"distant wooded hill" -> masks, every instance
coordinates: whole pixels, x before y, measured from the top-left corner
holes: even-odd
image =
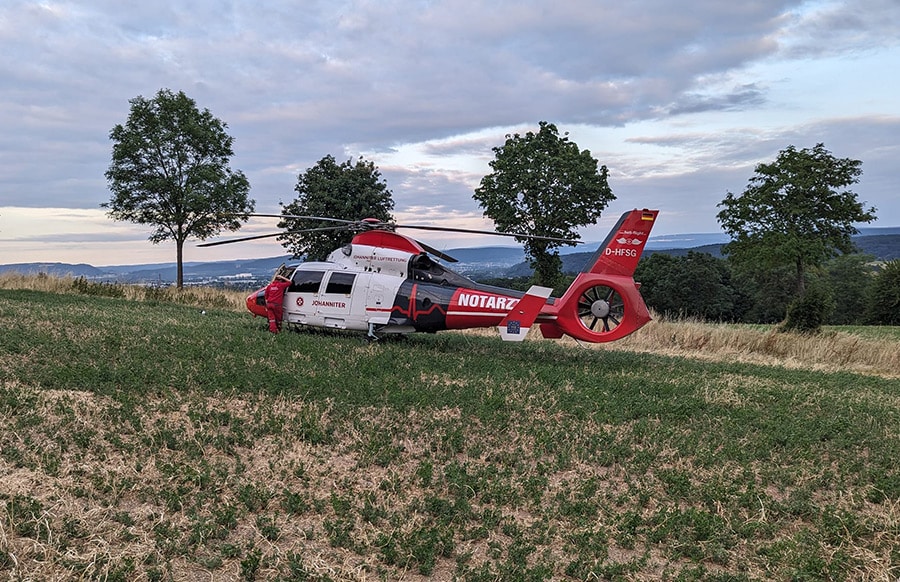
[[[878,261],[888,261],[900,258],[900,234],[886,234],[882,235],[860,235],[853,238],[854,242],[862,254],[872,255]],[[709,244],[700,246],[687,248],[657,249],[645,249],[643,256],[648,256],[654,253],[662,253],[677,256],[684,256],[691,252],[708,253],[718,258],[722,257],[722,244]],[[594,251],[561,255],[563,273],[579,273],[593,255]],[[505,276],[510,277],[518,277],[531,275],[532,270],[525,261],[510,268]]]
[[[137,284],[168,284],[175,280],[175,263],[167,263],[97,267],[88,264],[46,263],[24,263],[0,265],[0,273],[12,271],[27,274],[43,273],[56,276],[70,276]],[[516,277],[529,276],[531,272],[520,247],[493,246],[473,248],[451,249],[444,251],[460,261],[452,266],[454,270],[472,277]],[[185,282],[192,283],[243,281],[249,284],[270,279],[275,269],[282,263],[299,262],[286,255],[271,258],[208,262],[190,262],[184,264]],[[887,261],[900,258],[900,228],[892,229],[862,229],[863,234],[854,237],[854,241],[863,253],[871,255],[877,260]],[[721,258],[721,244],[706,244],[698,246],[685,246],[691,241],[707,240],[714,235],[675,235],[662,242],[652,242],[645,251],[645,256],[658,252],[679,256],[692,252],[702,252]],[[597,249],[593,248],[589,251],[561,254],[564,272],[575,273],[581,270]],[[674,248],[659,248],[666,243],[672,244]],[[888,234],[868,234],[871,232],[888,232]]]

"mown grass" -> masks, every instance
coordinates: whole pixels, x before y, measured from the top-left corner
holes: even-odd
[[[827,332],[846,333],[857,335],[864,338],[879,340],[884,339],[900,341],[900,326],[825,326],[824,330]]]
[[[678,357],[618,349],[587,350],[548,340],[509,344],[472,334],[439,334],[370,345],[357,336],[299,333],[267,334],[260,320],[223,308],[26,290],[0,290],[0,569],[12,579],[174,580],[179,579],[309,580],[416,579],[504,580],[593,579],[628,580],[895,580],[900,572],[900,381],[893,377]]]

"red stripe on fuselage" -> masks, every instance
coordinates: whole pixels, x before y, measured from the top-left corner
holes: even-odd
[[[452,329],[461,329],[473,327],[489,327],[497,325],[518,302],[519,298],[473,290],[460,287],[454,294],[447,313],[447,328]]]

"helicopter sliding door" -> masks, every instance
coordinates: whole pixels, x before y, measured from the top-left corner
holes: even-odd
[[[366,312],[365,308],[366,296],[370,274],[346,271],[332,271],[324,283],[324,288],[315,302],[316,312],[316,318],[321,326],[340,329],[367,330]]]
[[[284,302],[284,316],[287,323],[305,325],[321,325],[316,319],[316,308],[315,304],[319,297],[320,286],[326,272],[325,270],[318,270],[296,269],[293,275],[291,284],[285,293]]]

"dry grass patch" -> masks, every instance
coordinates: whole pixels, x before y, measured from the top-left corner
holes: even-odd
[[[693,358],[709,361],[724,361],[781,366],[792,369],[809,369],[830,372],[843,371],[874,375],[889,378],[900,378],[900,342],[889,339],[871,339],[840,331],[825,331],[819,334],[807,335],[779,332],[773,329],[731,324],[717,324],[687,320],[681,321],[655,319],[632,335],[611,344],[583,345],[568,338],[558,341],[598,349],[613,349]]]
[[[139,302],[165,302],[242,312],[246,310],[245,301],[249,292],[210,287],[190,286],[179,289],[175,286],[159,288],[125,284],[92,282],[82,278],[76,278],[71,276],[27,275],[15,272],[0,273],[0,289],[17,290],[28,290],[62,294],[76,294],[98,296],[116,297]]]
[[[198,579],[205,576],[269,579],[294,571],[334,579],[368,579],[386,563],[407,579],[423,580],[438,572],[451,572],[456,568],[446,559],[455,549],[454,530],[441,517],[481,510],[465,500],[475,493],[461,460],[461,481],[439,485],[447,476],[438,465],[422,464],[432,453],[457,458],[463,443],[447,443],[433,425],[459,421],[458,409],[400,415],[388,409],[363,409],[357,418],[334,422],[330,417],[330,404],[314,405],[285,399],[216,397],[148,399],[138,410],[116,417],[121,405],[111,398],[78,391],[23,391],[20,396],[43,421],[4,435],[2,445],[7,454],[0,462],[4,506],[0,519],[5,566],[13,577],[128,579]],[[51,468],[41,456],[49,442],[59,455]],[[18,469],[8,463],[9,451],[17,451]]]

